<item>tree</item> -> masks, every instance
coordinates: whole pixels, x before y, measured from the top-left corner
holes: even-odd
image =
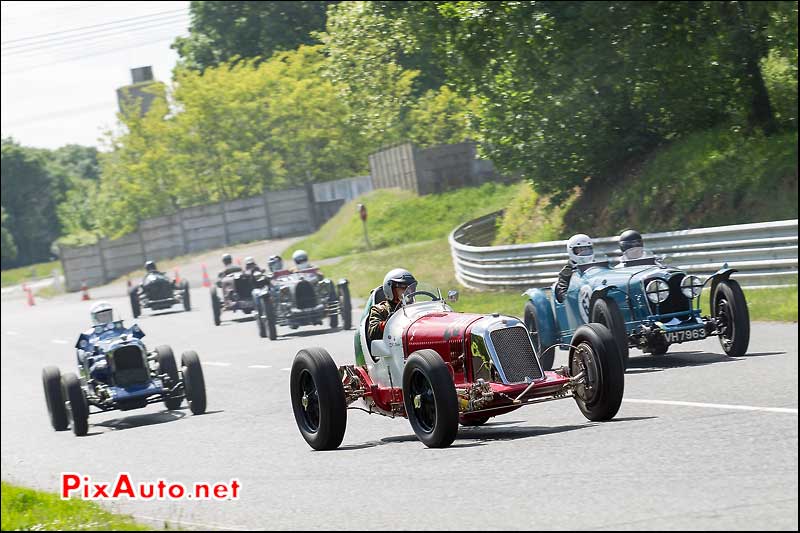
[[[477,132],[473,131],[470,123],[476,119],[477,107],[477,101],[465,99],[446,86],[442,86],[438,91],[429,90],[417,101],[409,114],[410,129],[408,138],[418,146],[425,147],[441,144],[448,144],[457,143],[476,138]]]
[[[194,1],[190,4],[191,18],[190,35],[184,38],[179,36],[171,47],[178,52],[184,67],[201,71],[230,61],[237,57],[242,59],[269,58],[274,52],[292,50],[303,44],[314,44],[312,32],[322,30],[325,26],[327,6],[337,2],[325,1],[240,1],[234,2]]]
[[[17,249],[12,234],[6,226],[6,222],[8,217],[4,207],[0,207],[0,259],[5,267],[6,263],[14,261],[17,256]]]

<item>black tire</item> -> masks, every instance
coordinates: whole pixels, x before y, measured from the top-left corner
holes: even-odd
[[[88,404],[80,384],[78,377],[73,373],[69,373],[62,376],[62,388],[64,398],[68,404],[66,411],[74,434],[77,436],[85,436],[88,431]]]
[[[338,368],[328,352],[322,348],[308,348],[298,352],[293,363],[290,376],[290,390],[292,406],[296,422],[302,436],[314,450],[330,450],[338,448],[344,437],[347,420],[347,408],[344,391]]]
[[[721,324],[721,332],[719,336],[720,343],[726,354],[731,357],[739,357],[745,355],[749,344],[750,328],[749,312],[743,291],[736,280],[727,279],[719,282],[716,286],[713,296],[714,300],[713,306],[715,317]]]
[[[173,352],[170,346],[164,345],[156,346],[156,356],[160,374],[167,374],[169,377],[169,387],[172,388],[175,384],[179,383],[179,375],[177,366]],[[168,410],[177,410],[180,406],[182,402],[182,397],[172,397],[166,394],[164,396],[164,404]]]
[[[345,282],[339,285],[339,296],[340,306],[343,322],[343,329],[348,330],[352,329],[352,306],[349,288],[349,284]]]
[[[42,379],[46,402],[48,413],[52,427],[57,431],[62,431],[67,429],[69,425],[61,383],[61,379],[60,370],[54,366],[48,366],[43,369],[42,374]]]
[[[333,329],[337,328],[339,323],[338,318],[339,320],[339,315],[337,314],[333,314],[329,316],[330,324],[330,328]]]
[[[263,302],[266,320],[266,325],[268,336],[270,340],[276,340],[277,336],[277,321],[275,307],[271,300],[272,299],[264,299]]]
[[[130,301],[132,310],[132,314],[134,319],[138,318],[141,314],[141,305],[139,299],[138,291],[138,287],[133,287],[129,292]]]
[[[538,332],[539,332],[538,321],[535,308],[529,300],[525,305],[524,310],[524,323],[540,361],[543,370],[551,370],[553,366],[555,357],[555,349],[551,347],[543,356],[543,352],[540,338]]]
[[[663,338],[653,342],[644,348],[644,352],[649,353],[653,355],[662,355],[666,354],[669,348],[669,344]]]
[[[618,345],[620,354],[623,361],[623,368],[627,368],[629,353],[628,338],[623,315],[616,301],[608,297],[600,297],[595,300],[591,308],[590,315],[590,322],[603,324],[610,330]]]
[[[570,375],[577,375],[582,369],[586,369],[588,382],[594,387],[588,391],[583,385],[579,385],[574,394],[575,400],[584,416],[591,421],[604,421],[612,419],[618,411],[624,394],[624,370],[618,345],[611,332],[603,324],[591,323],[579,327],[573,336],[569,356]]]
[[[212,287],[210,291],[213,317],[214,322],[215,326],[219,326],[221,322],[221,303],[217,294],[216,290]]]
[[[462,416],[459,421],[462,426],[469,427],[478,427],[483,425],[491,418],[488,416],[476,417],[470,418],[466,418]]]
[[[192,413],[196,415],[205,413],[207,404],[206,391],[201,363],[197,354],[195,351],[186,351],[182,353],[181,362],[182,372],[187,402]]]
[[[263,297],[255,297],[256,320],[259,336],[261,338],[266,338],[267,336],[266,318],[264,315],[265,311],[265,307]]]
[[[413,352],[406,361],[403,373],[403,397],[407,416],[418,439],[431,448],[444,448],[451,445],[457,434],[459,422],[459,415],[457,397],[453,379],[447,366],[439,354],[433,350],[427,349]]]
[[[187,312],[191,310],[190,288],[189,287],[188,281],[184,280],[181,284],[182,296],[183,309]]]

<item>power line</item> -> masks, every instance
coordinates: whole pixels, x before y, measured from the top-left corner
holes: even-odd
[[[52,32],[0,42],[0,44],[5,45],[22,41],[37,39],[54,35],[58,35],[82,30],[107,26],[135,20],[140,20],[144,18],[150,18],[162,15],[188,11],[184,8],[181,9],[165,11],[123,19],[108,22],[85,26],[54,32]]]
[[[2,52],[2,57],[8,58],[20,56],[27,56],[41,52],[58,52],[73,48],[84,48],[88,46],[94,46],[110,39],[115,39],[121,36],[129,36],[136,33],[149,30],[156,28],[179,25],[181,29],[185,29],[186,19],[173,19],[121,31],[102,35],[96,35],[67,42],[56,43],[23,50],[15,50],[8,52]]]
[[[52,112],[45,114],[37,115],[26,117],[10,122],[3,124],[5,128],[38,122],[48,121],[52,119],[75,115],[102,109],[107,109],[111,106],[117,105],[115,101],[106,101],[98,103],[80,107],[73,108]]]

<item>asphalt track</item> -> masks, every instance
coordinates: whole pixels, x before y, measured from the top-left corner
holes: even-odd
[[[239,501],[121,501],[104,505],[160,526],[165,520],[189,529],[564,529],[733,530],[798,528],[798,325],[754,322],[749,356],[735,359],[724,356],[716,338],[674,347],[667,356],[646,356],[634,350],[625,383],[625,401],[614,422],[588,423],[571,399],[536,405],[493,419],[485,427],[462,430],[451,448],[431,451],[416,440],[408,422],[349,410],[347,433],[339,451],[313,452],[298,434],[289,403],[288,370],[298,349],[323,345],[341,364],[352,362],[352,332],[318,327],[280,330],[277,342],[258,338],[255,322],[243,319],[213,327],[208,292],[199,286],[199,268],[186,267],[194,286],[192,312],[146,313],[140,320],[148,347],[169,343],[176,353],[194,348],[203,360],[208,397],[208,414],[193,417],[186,408],[168,413],[160,404],[135,411],[90,416],[89,436],[77,438],[70,432],[53,432],[47,418],[40,377],[42,367],[51,363],[73,372],[75,338],[87,325],[89,303],[75,293],[27,307],[22,299],[3,301],[0,331],[2,480],[57,492],[60,472],[70,471],[108,482],[123,470],[135,481],[215,482],[238,478],[242,487]],[[131,314],[123,283],[92,290],[92,298],[109,300],[129,322]]]

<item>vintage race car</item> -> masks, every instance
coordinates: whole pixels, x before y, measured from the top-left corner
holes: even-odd
[[[744,294],[738,283],[729,277],[736,271],[725,266],[704,281],[679,269],[664,266],[654,258],[645,258],[611,268],[606,260],[580,266],[574,271],[564,302],[558,302],[554,295],[554,287],[547,289],[530,289],[524,294],[529,298],[524,307],[524,320],[535,345],[544,346],[566,342],[578,327],[589,322],[602,323],[611,330],[617,340],[626,365],[629,357],[629,347],[635,347],[652,354],[665,354],[670,345],[717,336],[725,353],[733,357],[743,356],[748,348],[750,327],[748,310]],[[700,309],[700,294],[706,285],[710,285],[711,297],[710,316],[704,316]],[[553,366],[553,354],[541,360],[545,367]]]
[[[171,348],[164,344],[149,352],[141,340],[144,334],[137,324],[125,329],[122,320],[96,326],[91,330],[80,335],[76,344],[79,375],[72,373],[61,374],[57,366],[48,366],[43,369],[42,377],[46,402],[51,424],[56,431],[66,430],[70,426],[77,437],[88,432],[88,418],[92,407],[99,412],[137,409],[152,403],[163,402],[168,410],[178,409],[185,397],[192,414],[203,414],[206,409],[206,395],[202,367],[195,351],[183,351],[179,370]]]
[[[211,301],[214,324],[219,326],[221,322],[221,315],[223,311],[242,312],[246,314],[252,314],[256,307],[254,298],[252,296],[254,289],[265,286],[268,281],[264,275],[254,275],[245,271],[238,271],[227,274],[217,282],[217,286],[210,289]]]
[[[143,308],[149,308],[153,310],[161,310],[170,308],[177,304],[182,304],[185,311],[191,311],[189,284],[187,280],[172,280],[165,274],[161,272],[148,272],[140,283],[130,289],[129,294],[133,317],[138,319]]]
[[[352,312],[348,281],[344,278],[335,283],[330,279],[324,277],[315,267],[296,272],[282,271],[274,273],[269,284],[252,292],[258,312],[257,321],[259,335],[273,340],[277,339],[277,326],[281,325],[295,329],[304,325],[320,325],[327,318],[332,329],[338,327],[340,314],[344,329],[351,329]]]
[[[301,435],[312,448],[322,450],[338,448],[344,436],[348,409],[358,409],[390,417],[407,417],[418,439],[429,447],[448,447],[456,437],[459,424],[478,427],[492,417],[513,411],[524,405],[572,397],[586,418],[593,421],[606,421],[615,416],[621,404],[624,386],[624,372],[618,348],[607,328],[597,323],[579,327],[570,341],[569,365],[551,372],[543,369],[526,329],[519,319],[498,314],[486,315],[455,312],[442,298],[438,289],[406,291],[400,308],[386,322],[383,338],[367,341],[367,320],[370,307],[385,298],[380,286],[371,293],[355,337],[355,364],[338,367],[324,348],[310,348],[299,351],[290,370],[290,392],[294,415]]]

